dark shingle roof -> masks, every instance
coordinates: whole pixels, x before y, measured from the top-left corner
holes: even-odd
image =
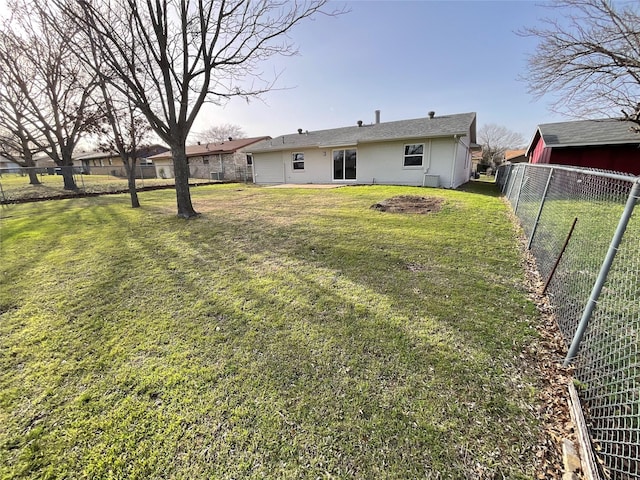
[[[567,146],[598,145],[640,143],[640,135],[632,130],[633,123],[614,119],[600,119],[598,120],[589,120],[553,123],[539,125],[538,129],[544,140],[546,146],[553,147]]]
[[[286,150],[313,147],[349,146],[361,143],[386,141],[400,139],[423,138],[432,138],[468,134],[471,129],[471,141],[475,142],[475,112],[461,114],[437,116],[433,118],[424,118],[405,120],[358,126],[353,126],[285,135],[258,143],[247,150],[254,152],[262,152]]]
[[[205,143],[196,145],[186,146],[186,157],[203,156],[217,154],[233,153],[254,143],[271,138],[267,136],[262,136],[260,137],[255,137],[231,140],[218,143]],[[172,153],[171,150],[149,157],[151,159],[165,159],[172,158]]]

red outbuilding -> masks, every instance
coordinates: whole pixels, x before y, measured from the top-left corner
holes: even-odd
[[[526,155],[530,163],[542,163],[595,168],[620,172],[636,175],[640,175],[640,134],[636,130],[639,125],[626,121],[611,119],[601,119],[543,124],[539,125],[526,151]]]

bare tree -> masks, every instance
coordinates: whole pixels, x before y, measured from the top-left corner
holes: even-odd
[[[11,19],[5,20],[0,35],[0,64],[3,100],[13,102],[1,113],[13,113],[12,121],[21,128],[29,146],[23,145],[22,152],[26,157],[33,149],[46,153],[62,170],[65,190],[77,190],[71,167],[73,152],[82,136],[96,127],[99,118],[97,106],[92,97],[96,85],[92,76],[86,76],[86,70],[73,53],[68,40],[79,33],[78,27],[59,18],[58,29],[53,29],[43,16],[33,12],[23,2],[10,3]],[[66,35],[59,35],[59,29],[64,29]]]
[[[26,167],[29,178],[30,185],[40,185],[41,183],[38,178],[35,167],[34,154],[38,153],[36,147],[31,143],[26,130],[26,126],[19,106],[20,102],[16,98],[11,96],[11,91],[0,79],[0,155],[8,158],[22,167]]]
[[[101,91],[104,101],[104,118],[109,127],[103,129],[99,144],[100,149],[106,152],[117,152],[122,160],[127,177],[128,187],[132,208],[141,207],[137,192],[136,181],[138,155],[143,148],[151,130],[146,118],[132,105],[130,99],[113,97],[111,92],[107,89],[105,85],[101,85]]]
[[[131,95],[124,95],[109,82],[110,72],[101,59],[102,50],[98,48],[92,32],[88,32],[87,39],[90,47],[88,52],[78,52],[87,64],[97,66],[93,69],[97,74],[97,80],[104,107],[104,118],[109,127],[102,130],[103,135],[100,144],[101,149],[108,151],[117,151],[122,159],[127,176],[128,186],[132,208],[140,208],[136,185],[136,169],[138,153],[142,143],[149,135],[151,127],[142,114],[132,103]]]
[[[492,123],[482,126],[478,131],[478,140],[482,146],[483,160],[483,164],[488,165],[492,165],[499,166],[503,159],[505,151],[509,149],[514,149],[523,146],[525,141],[522,134],[514,132],[503,126]]]
[[[230,138],[237,139],[246,138],[246,134],[242,128],[238,125],[227,123],[211,127],[199,132],[193,132],[192,136],[195,141],[204,142],[218,143],[226,141]]]
[[[553,107],[555,111],[571,114],[578,117],[591,117],[595,115],[620,117],[633,122],[640,128],[640,5],[636,2],[612,2],[608,0],[558,0],[549,7],[558,13],[557,19],[545,19],[541,27],[525,28],[520,34],[539,38],[540,42],[535,53],[529,58],[527,79],[531,93],[539,96],[555,93],[556,97]]]
[[[241,0],[82,0],[72,3],[65,0],[55,0],[56,6],[86,29],[90,30],[99,43],[102,59],[113,73],[112,86],[130,97],[135,107],[142,111],[155,133],[172,149],[178,215],[187,219],[197,214],[192,205],[188,182],[189,170],[185,149],[186,139],[204,101],[219,102],[236,96],[248,99],[270,90],[274,82],[263,78],[258,67],[261,61],[278,54],[291,55],[296,51],[287,40],[287,32],[306,18],[321,12],[328,0],[312,0],[297,2],[282,0],[268,0],[257,2]]]

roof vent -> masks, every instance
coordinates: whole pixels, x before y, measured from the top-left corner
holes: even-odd
[[[362,120],[358,120],[357,123],[358,127],[362,127],[363,123],[363,121]]]
[[[234,139],[230,136],[229,138],[228,136],[228,140],[231,141]]]
[[[303,129],[301,128],[299,128],[298,131],[299,134],[302,134],[303,133]]]
[[[435,114],[435,111],[430,111],[429,110],[428,115],[430,119],[434,118]]]
[[[201,144],[200,140],[199,142],[198,140],[197,145],[200,146]]]

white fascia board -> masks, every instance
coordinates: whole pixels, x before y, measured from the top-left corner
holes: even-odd
[[[533,135],[528,143],[528,145],[525,151],[525,157],[527,157],[528,158],[533,147],[533,143],[538,133],[540,134],[540,138],[543,142],[545,140],[544,139],[541,132],[540,131],[539,127],[536,127],[536,129]],[[548,146],[545,141],[545,147]]]
[[[357,147],[357,145],[361,142],[355,143],[350,142],[352,143],[340,144],[335,144],[319,145],[316,147],[320,149],[327,148],[340,148]]]
[[[442,134],[434,135],[424,135],[400,137],[395,137],[380,139],[375,139],[359,141],[358,144],[373,143],[383,143],[397,141],[422,140],[428,140],[442,138],[451,138],[457,140],[462,137],[467,135],[466,131],[459,133]]]

